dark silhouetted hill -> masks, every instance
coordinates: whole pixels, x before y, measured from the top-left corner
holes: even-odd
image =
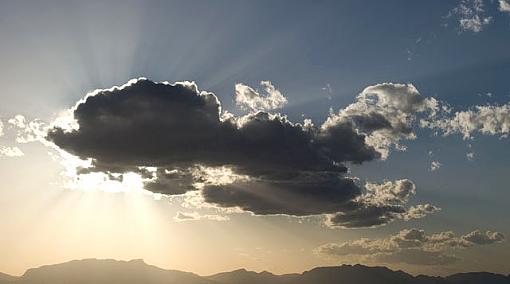
[[[241,269],[229,272],[225,272],[203,277],[192,273],[173,270],[165,270],[145,263],[141,260],[123,261],[87,259],[53,265],[49,265],[27,270],[25,274],[19,277],[15,277],[0,273],[0,284],[405,284],[510,284],[510,277],[502,275],[484,272],[462,273],[456,274],[446,277],[435,277],[422,275],[414,276],[401,271],[394,271],[384,267],[369,267],[361,265],[345,265],[334,267],[320,267],[298,274],[292,274],[276,275],[266,271],[258,273]]]
[[[24,275],[14,280],[0,282],[2,284],[6,283],[19,284],[143,284],[213,284],[214,282],[192,273],[170,270],[166,270],[150,265],[145,264],[142,260],[123,261],[87,259],[85,260],[76,260],[60,264],[44,266],[27,270]]]
[[[490,284],[503,284],[510,283],[510,275],[508,276],[484,272],[473,272],[469,273],[461,273],[452,275],[445,278],[448,283],[461,284],[475,284],[479,283]]]
[[[0,272],[0,283],[2,283],[2,281],[12,281],[17,279],[18,278],[7,274],[5,274]]]
[[[302,275],[296,274],[276,275],[269,272],[265,271],[259,273],[251,271],[247,271],[246,269],[240,269],[234,271],[215,274],[216,275],[208,276],[207,278],[223,284],[235,284],[239,283],[248,284],[263,284],[272,283],[276,284],[285,283],[292,283],[297,280]]]

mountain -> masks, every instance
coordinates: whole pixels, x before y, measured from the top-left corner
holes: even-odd
[[[296,274],[276,275],[269,272],[265,271],[259,273],[251,271],[247,271],[246,269],[240,269],[235,271],[220,273],[207,277],[208,279],[213,280],[219,283],[228,284],[235,284],[239,283],[246,284],[266,284],[270,283],[274,284],[287,283],[292,283],[299,278],[300,274]]]
[[[335,283],[339,283],[340,278],[345,283],[356,283],[360,284],[369,283],[390,283],[394,284],[407,283],[418,283],[414,277],[401,271],[393,271],[385,267],[368,267],[360,265],[345,265],[338,267],[323,267],[315,268],[302,274],[298,283],[320,283],[324,284]]]
[[[123,261],[87,259],[85,260],[76,260],[60,264],[44,266],[37,268],[27,270],[22,276],[16,279],[0,281],[0,284],[72,284],[153,284],[213,284],[214,282],[192,273],[184,272],[173,270],[166,270],[150,265],[145,264],[142,260]]]
[[[479,283],[490,284],[503,284],[510,283],[510,275],[506,276],[491,273],[483,272],[473,272],[469,273],[461,273],[453,275],[446,277],[447,282],[450,283],[461,284],[459,283],[466,284],[475,284]]]
[[[12,281],[17,279],[17,277],[6,274],[0,272],[0,283],[2,283],[2,281]]]
[[[454,274],[445,278],[421,275],[417,276],[413,276],[402,271],[394,271],[384,267],[369,267],[361,265],[344,265],[335,267],[320,267],[298,274],[276,275],[266,272],[256,273],[243,269],[212,275],[207,278],[226,284],[341,284],[345,283],[352,284],[510,284],[510,276],[482,272]]]
[[[435,277],[422,275],[414,276],[401,271],[394,271],[384,267],[369,267],[361,265],[345,265],[334,267],[318,267],[299,274],[292,274],[276,275],[265,271],[259,273],[242,269],[229,272],[225,272],[203,277],[192,273],[173,270],[165,270],[145,263],[141,260],[124,261],[108,260],[85,259],[72,261],[60,264],[44,266],[27,270],[25,274],[19,277],[15,277],[0,273],[0,284],[345,284],[459,284],[510,284],[510,276],[483,272],[461,273],[445,277]]]

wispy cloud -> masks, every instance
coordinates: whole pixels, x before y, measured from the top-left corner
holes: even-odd
[[[483,0],[462,0],[455,8],[450,11],[448,17],[453,17],[458,21],[459,27],[461,31],[470,31],[476,33],[481,32],[486,26],[490,24],[493,20],[492,16],[487,15],[484,6],[485,6]]]
[[[200,220],[219,221],[225,221],[230,220],[228,216],[216,215],[212,215],[208,214],[202,215],[196,212],[177,212],[176,216],[174,216],[174,220],[178,222],[196,221]]]

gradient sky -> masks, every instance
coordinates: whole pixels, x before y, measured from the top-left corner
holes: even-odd
[[[460,259],[452,263],[423,265],[369,259],[363,254],[326,255],[318,249],[326,244],[349,243],[364,238],[382,240],[410,228],[424,230],[427,235],[452,231],[460,238],[475,230],[498,232],[508,237],[510,233],[508,218],[510,157],[509,142],[504,129],[491,134],[476,131],[466,140],[460,132],[444,136],[442,129],[415,128],[417,139],[401,141],[408,149],[404,151],[391,150],[388,159],[349,166],[351,175],[375,183],[405,179],[413,180],[417,192],[410,202],[414,204],[429,203],[441,208],[439,212],[408,221],[400,220],[374,228],[330,228],[322,223],[322,217],[256,216],[248,212],[234,213],[211,208],[197,208],[184,197],[166,197],[142,191],[143,185],[126,177],[122,192],[112,192],[112,187],[77,188],[64,183],[62,159],[50,146],[41,142],[17,143],[14,138],[22,130],[7,121],[17,115],[50,123],[91,91],[122,85],[134,78],[144,77],[156,82],[194,81],[200,89],[214,93],[220,99],[223,109],[237,115],[246,113],[235,103],[235,86],[239,83],[261,90],[260,81],[270,81],[289,101],[280,111],[293,122],[309,118],[317,125],[321,125],[332,108],[335,113],[352,103],[366,87],[386,82],[413,84],[423,97],[433,97],[452,108],[451,112],[476,110],[476,106],[507,106],[510,98],[510,5],[503,0],[452,1],[75,1],[12,1],[0,0],[0,119],[4,135],[0,137],[1,147],[17,147],[25,155],[17,157],[6,152],[0,155],[0,272],[21,275],[27,268],[81,258],[144,259],[148,263],[162,267],[208,274],[242,267],[279,273],[302,271],[317,266],[359,262],[371,265],[385,265],[414,273],[445,274],[459,271],[484,270],[509,274],[510,244],[502,240],[491,240],[444,251]],[[178,220],[179,212],[200,220]],[[499,116],[510,122],[508,109]],[[432,162],[437,162],[441,165],[432,171]]]

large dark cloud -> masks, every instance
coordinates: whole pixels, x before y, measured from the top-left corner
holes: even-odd
[[[53,128],[48,134],[48,138],[61,148],[82,158],[93,158],[97,166],[116,171],[123,167],[128,168],[144,166],[172,167],[199,164],[211,166],[230,165],[248,170],[258,170],[265,167],[289,170],[327,170],[340,172],[346,169],[335,164],[350,161],[360,162],[372,159],[376,156],[375,151],[363,143],[363,137],[348,127],[316,133],[303,128],[301,124],[293,124],[284,117],[261,112],[238,118],[220,119],[220,105],[215,95],[203,92],[199,93],[194,83],[178,83],[174,85],[152,82],[148,80],[139,80],[123,88],[98,92],[77,105],[74,111],[74,117],[79,125],[79,129],[68,132],[61,128]],[[319,142],[315,144],[314,139],[316,135],[320,137]]]
[[[307,123],[292,123],[285,116],[258,111],[242,116],[235,116],[221,110],[220,102],[214,94],[200,91],[194,83],[186,82],[172,84],[156,83],[146,79],[137,79],[121,87],[97,91],[87,96],[74,107],[73,112],[78,128],[70,129],[56,126],[48,131],[47,138],[60,148],[83,159],[93,159],[92,167],[81,169],[80,173],[99,171],[111,174],[136,172],[146,177],[145,188],[150,191],[170,195],[182,194],[188,191],[199,189],[205,201],[223,207],[236,207],[258,214],[284,214],[300,216],[339,213],[331,220],[336,220],[339,226],[353,227],[381,225],[395,220],[394,214],[404,214],[407,209],[403,204],[368,203],[360,199],[364,190],[355,180],[346,176],[346,163],[361,163],[380,158],[382,154],[366,141],[365,133],[386,129],[408,133],[408,129],[388,120],[389,116],[375,112],[354,114],[338,119],[332,117],[319,128]],[[233,179],[226,183],[205,178],[201,167],[227,167],[243,179]],[[398,105],[408,107],[409,103],[402,98],[407,87],[399,86]],[[417,93],[412,87],[412,100],[416,100]],[[345,218],[355,220],[349,223]]]

